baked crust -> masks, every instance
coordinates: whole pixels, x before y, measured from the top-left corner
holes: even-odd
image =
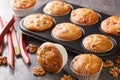
[[[98,23],[99,17],[97,13],[91,9],[87,8],[78,8],[73,10],[72,9],[71,16],[71,21],[78,24],[84,25],[88,25],[95,24],[97,21]]]
[[[37,53],[37,59],[40,64],[46,71],[55,73],[59,71],[61,68],[63,63],[61,54],[59,50],[52,44],[50,43],[46,43],[48,44],[44,44],[39,47]]]
[[[20,9],[24,9],[29,8],[34,6],[36,2],[36,0],[12,0],[11,3],[12,7]]]
[[[81,37],[82,35],[82,29],[76,25],[68,22],[64,22],[64,23],[57,24],[52,31],[52,36],[56,38],[56,39],[63,40],[75,40]]]
[[[101,59],[97,56],[93,54],[81,54],[73,58],[73,60],[71,62],[70,66],[73,72],[77,73],[75,74],[87,75],[91,75],[96,73],[100,71],[102,67],[101,68],[102,64],[103,64]]]
[[[54,22],[52,17],[48,15],[42,14],[33,14],[31,15],[30,15],[26,17],[25,18],[23,23],[24,27],[28,29],[29,30],[37,31],[41,31],[51,28]]]
[[[64,15],[70,12],[71,8],[72,7],[68,4],[62,1],[58,0],[52,0],[54,1],[49,1],[51,2],[47,3],[43,10],[45,13],[56,16]]]
[[[111,40],[106,36],[101,34],[94,34],[90,35],[84,38],[83,41],[83,46],[87,49],[94,52],[105,52],[111,50],[113,48],[113,44]]]
[[[120,33],[120,16],[112,16],[107,18],[101,22],[101,27],[102,31],[104,31],[106,33],[115,35],[119,35]]]

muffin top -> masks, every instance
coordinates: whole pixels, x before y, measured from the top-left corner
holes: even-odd
[[[86,8],[78,8],[74,10],[71,12],[71,21],[73,21],[75,23],[83,25],[87,25],[96,24],[94,23],[98,22],[99,18],[98,14],[94,11],[92,9]]]
[[[11,0],[11,3],[12,7],[16,8],[21,9],[29,8],[35,5],[36,1],[37,0]]]
[[[43,44],[38,48],[37,53],[37,59],[41,66],[42,67],[46,70],[46,71],[55,73],[59,71],[62,66],[63,63],[61,54],[57,47],[51,43],[47,43]]]
[[[43,10],[44,10],[44,12],[51,15],[56,16],[64,15],[70,12],[71,8],[72,7],[68,4],[62,1],[58,0],[55,0],[51,1],[48,3],[46,5]]]
[[[68,22],[64,22],[64,23],[57,24],[52,31],[52,36],[56,38],[56,39],[63,40],[74,40],[80,38],[82,34],[82,29],[76,25]]]
[[[109,17],[102,21],[101,26],[102,31],[104,31],[106,33],[115,35],[119,35],[120,33],[120,16],[112,16],[110,17]]]
[[[91,51],[98,52],[105,52],[111,50],[113,48],[113,44],[111,40],[110,41],[109,37],[106,36],[101,34],[93,34],[91,35],[90,35],[84,38],[83,42],[83,46],[87,49]]]
[[[96,73],[100,71],[102,67],[103,63],[101,59],[97,56],[93,54],[81,54],[77,56],[73,58],[73,59],[70,64],[70,66],[73,72],[77,73],[75,74],[87,75],[91,75]]]
[[[51,28],[54,22],[53,18],[51,16],[43,14],[33,14],[31,15],[30,15],[26,17],[25,18],[23,24],[26,29],[34,31],[41,31]]]

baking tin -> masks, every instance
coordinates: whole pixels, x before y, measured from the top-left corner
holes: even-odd
[[[84,33],[79,39],[72,41],[64,41],[58,40],[52,37],[51,34],[52,29],[54,28],[56,24],[64,22],[70,22],[72,23],[70,19],[70,14],[72,10],[72,8],[70,12],[70,13],[66,15],[60,16],[51,16],[55,19],[55,23],[52,28],[44,31],[39,32],[27,30],[23,25],[24,18],[21,20],[19,26],[21,30],[23,33],[38,39],[40,40],[54,42],[62,44],[66,49],[72,52],[77,54],[84,53],[93,53],[93,52],[90,51],[85,49],[82,44],[82,40],[87,36],[91,34],[102,34],[106,35],[110,37],[114,44],[113,50],[112,48],[110,51],[109,51],[102,53],[94,53],[95,54],[101,57],[105,57],[110,55],[114,55],[118,50],[120,47],[120,40],[119,36],[113,35],[105,34],[99,29],[100,27],[101,21],[102,21],[111,15],[104,14],[96,11],[100,16],[99,20],[96,24],[90,25],[81,25],[75,24],[81,27],[83,29]],[[38,13],[46,14],[43,11],[43,9],[45,5],[45,4],[42,6],[36,10],[35,10],[33,14]],[[72,6],[73,9],[80,8],[81,8],[83,7],[76,5],[68,3]]]

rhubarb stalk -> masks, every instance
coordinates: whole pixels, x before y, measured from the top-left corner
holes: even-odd
[[[30,58],[27,51],[26,46],[26,40],[25,36],[21,33],[20,34],[20,38],[19,36],[20,40],[19,38],[20,51],[23,61],[27,64],[30,62]]]
[[[7,34],[8,44],[8,52],[9,50],[8,54],[9,52],[8,63],[11,67],[12,68],[14,68],[14,51],[12,41],[11,33],[10,30]]]
[[[2,55],[4,44],[4,38],[1,39],[0,48],[0,55]],[[3,26],[3,21],[1,17],[0,18],[0,30],[2,30],[2,29],[4,25]]]
[[[13,45],[15,52],[16,56],[20,55],[20,49],[18,43],[17,36],[13,25],[11,28],[11,29],[12,41],[13,39],[12,43],[13,41]]]
[[[8,22],[5,26],[4,24],[4,27],[1,29],[0,34],[0,42],[1,44],[3,37],[4,39],[4,35],[8,32],[10,28],[13,24],[14,24],[15,20],[13,15],[12,17]]]

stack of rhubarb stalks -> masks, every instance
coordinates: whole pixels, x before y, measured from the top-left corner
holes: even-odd
[[[10,20],[5,23],[4,22],[1,16],[0,19],[0,56],[2,56],[4,47],[4,36],[6,35],[7,36],[8,48],[8,55],[9,53],[8,58],[8,63],[10,66],[10,67],[14,69],[14,54],[17,56],[21,56],[24,62],[27,64],[30,62],[30,58],[27,52],[26,47],[26,40],[25,36],[21,33],[19,35],[19,41],[18,41],[16,33],[14,27],[14,25],[15,19],[13,15]]]

